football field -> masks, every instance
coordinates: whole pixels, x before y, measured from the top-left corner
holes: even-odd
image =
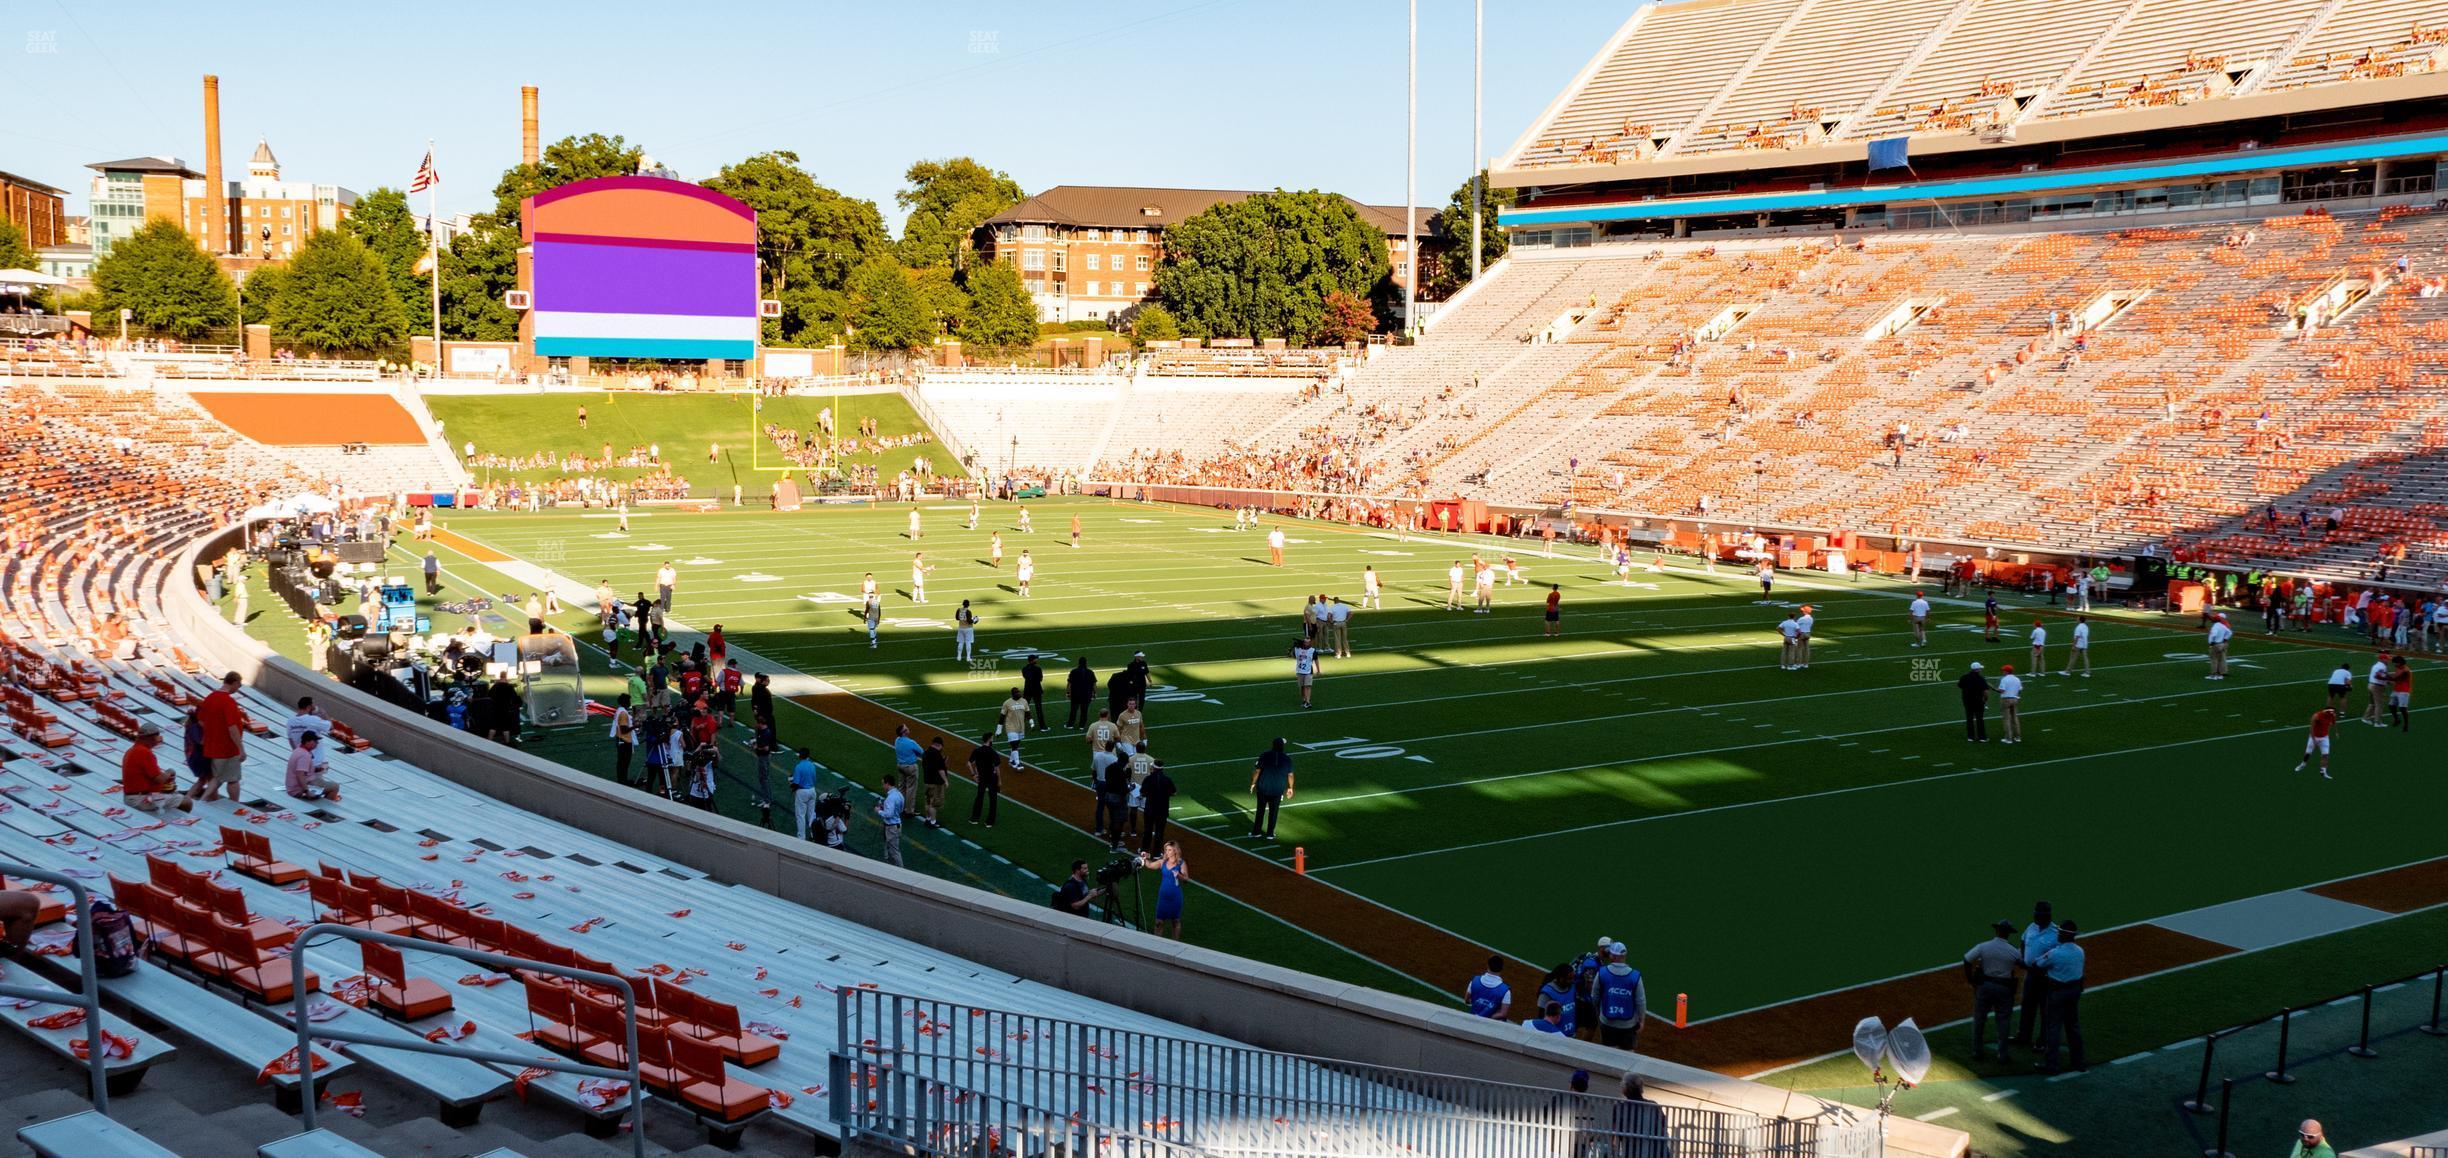
[[[1042,657],[1053,724],[1060,725],[1064,671],[1084,656],[1101,678],[1143,650],[1152,668],[1148,735],[1181,789],[1173,821],[1289,870],[1298,847],[1312,877],[1435,928],[1542,967],[1581,952],[1602,934],[1627,942],[1657,1004],[1687,992],[1698,1020],[1940,967],[2042,896],[2093,932],[2434,858],[2448,789],[2419,709],[2413,735],[2358,724],[2360,690],[2338,731],[2332,781],[2292,771],[2330,670],[2370,659],[2334,635],[2238,639],[2232,677],[2211,682],[2192,620],[2103,609],[2093,617],[2093,677],[2058,676],[2072,622],[2063,610],[2008,596],[2003,641],[1984,641],[1977,602],[1939,600],[1927,648],[1912,648],[1903,583],[1784,572],[1767,600],[1746,568],[1705,573],[1688,557],[1621,581],[1585,547],[1545,559],[1535,543],[1383,533],[1287,520],[1286,566],[1268,566],[1265,537],[1212,510],[1054,499],[1030,504],[1037,532],[1017,533],[1012,505],[988,503],[979,529],[965,531],[966,503],[922,504],[923,539],[907,539],[908,505],[795,512],[638,513],[626,538],[601,514],[455,514],[451,533],[633,599],[667,558],[681,572],[674,616],[955,737],[988,728],[1027,653]],[[2024,744],[1967,743],[1954,681],[1971,662],[2025,669],[2033,619],[2048,623],[2051,671],[2026,687]],[[1382,576],[1383,605],[1353,614],[1350,658],[1323,660],[1312,709],[1302,709],[1288,656],[1308,594],[1358,600],[1364,566]],[[1273,841],[1248,836],[1252,760],[1279,736],[1294,754],[1298,786]],[[1446,567],[1511,552],[1527,582],[1498,586],[1492,615],[1445,609]],[[1059,726],[1026,744],[1030,766],[1084,781],[1087,745]],[[1801,602],[1815,609],[1817,644],[1808,670],[1780,670],[1776,623]],[[871,651],[857,613],[861,576],[870,571],[885,594],[881,646]],[[977,664],[955,661],[950,622],[965,597],[980,617]],[[891,763],[876,746],[838,766],[871,784]],[[1541,604],[1551,583],[1562,586],[1562,633],[1543,638]],[[914,550],[934,565],[925,605],[907,597]],[[1018,596],[1013,571],[1024,548],[1036,562],[1033,596]],[[988,565],[988,535],[1004,533],[1003,566]],[[1215,946],[1265,958],[1264,942]]]

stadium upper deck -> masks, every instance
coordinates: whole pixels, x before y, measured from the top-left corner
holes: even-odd
[[[2370,186],[2368,196],[2432,191],[2448,140],[2448,15],[2427,0],[2259,0],[2219,6],[2175,0],[2064,0],[2046,5],[2046,20],[2019,0],[1684,0],[1641,7],[1494,166],[1493,183],[1523,189],[1522,204],[1502,217],[1514,229],[1586,224],[1656,233],[1663,222],[1695,227],[1882,224],[1887,203],[2049,193],[2114,184],[2215,182],[2223,176],[2269,175],[2268,185],[2205,190],[2206,203],[2276,203],[2308,179]],[[1870,142],[1905,138],[1911,169],[1870,170]]]

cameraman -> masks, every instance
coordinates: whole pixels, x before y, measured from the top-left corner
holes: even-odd
[[[1085,860],[1074,860],[1069,876],[1058,889],[1053,899],[1053,906],[1060,911],[1094,920],[1092,905],[1097,898],[1108,894],[1110,890],[1102,886],[1091,888],[1089,866]]]

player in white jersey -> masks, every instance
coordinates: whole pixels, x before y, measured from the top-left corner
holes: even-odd
[[[1813,635],[1815,624],[1815,617],[1812,606],[1806,604],[1801,607],[1795,619],[1798,631],[1797,645],[1795,661],[1798,668],[1806,669],[1811,665]]]
[[[1034,572],[1034,563],[1028,550],[1022,549],[1016,564],[1017,594],[1023,598],[1031,598],[1031,588]]]
[[[1475,614],[1491,614],[1496,577],[1496,570],[1493,566],[1482,563],[1479,567],[1476,579],[1476,601]]]
[[[1464,581],[1464,570],[1460,560],[1456,560],[1449,566],[1448,577],[1448,598],[1446,610],[1461,609],[1463,599]]]
[[[2001,668],[2001,675],[1996,687],[2003,727],[2002,743],[2009,744],[2019,743],[2021,739],[2020,726],[2020,705],[2023,689],[2023,682],[2011,664]]]
[[[955,613],[956,660],[971,660],[974,651],[976,616],[971,608],[969,600],[964,599]]]
[[[1619,580],[1624,585],[1629,587],[1632,583],[1631,576],[1632,563],[1628,548],[1619,544],[1615,553],[1615,570]]]
[[[2035,620],[2030,631],[2029,639],[2031,654],[2029,667],[2033,678],[2037,678],[2045,672],[2046,658],[2047,631],[2043,621]]]
[[[1795,616],[1789,612],[1778,625],[1778,630],[1782,638],[1780,661],[1781,670],[1795,670],[1797,666],[1796,657],[1798,644],[1799,628]]]
[[[911,569],[912,602],[922,604],[928,602],[925,587],[926,575],[935,568],[924,561],[923,552],[913,554]]]
[[[920,540],[922,533],[922,517],[920,511],[914,508],[908,514],[906,537],[913,541]]]
[[[1000,531],[990,533],[990,566],[998,570],[1003,557],[1004,549]]]
[[[2075,674],[2078,670],[2081,678],[2090,678],[2091,664],[2089,653],[2090,627],[2086,616],[2078,615],[2071,634],[2070,649],[2065,661],[2065,668],[2060,671],[2060,675]]]
[[[1017,521],[1017,529],[1019,533],[1028,534],[1033,533],[1033,524],[1028,507],[1022,506],[1018,508]]]
[[[1381,609],[1380,578],[1371,566],[1365,566],[1361,581],[1363,586],[1361,604],[1363,608]]]
[[[980,508],[978,499],[973,495],[972,501],[969,507],[967,523],[965,529],[974,531],[979,523],[980,515]]]
[[[1918,648],[1927,646],[1927,625],[1931,606],[1923,591],[1916,591],[1908,610],[1908,614],[1914,641],[1910,646]]]
[[[1525,581],[1520,568],[1516,559],[1508,555],[1503,561],[1503,568],[1506,579],[1506,586],[1509,587]]]
[[[1312,683],[1317,670],[1317,651],[1309,639],[1303,638],[1295,642],[1290,651],[1303,708],[1311,707]]]
[[[2229,644],[2234,634],[2225,613],[2218,613],[2212,623],[2207,634],[2208,654],[2210,673],[2205,678],[2211,680],[2224,680],[2227,674]]]

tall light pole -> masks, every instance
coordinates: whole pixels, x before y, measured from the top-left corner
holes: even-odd
[[[1475,282],[1481,274],[1482,251],[1481,232],[1485,175],[1482,139],[1482,92],[1484,25],[1484,0],[1474,0],[1473,136],[1471,170],[1473,182],[1470,251],[1471,280]]]
[[[1417,41],[1418,28],[1417,0],[1409,0],[1408,9],[1409,28],[1408,51],[1406,187],[1406,273],[1404,289],[1404,328],[1406,335],[1416,336],[1418,329],[1416,318],[1416,294],[1419,266],[1418,234],[1416,225],[1417,209]]]

